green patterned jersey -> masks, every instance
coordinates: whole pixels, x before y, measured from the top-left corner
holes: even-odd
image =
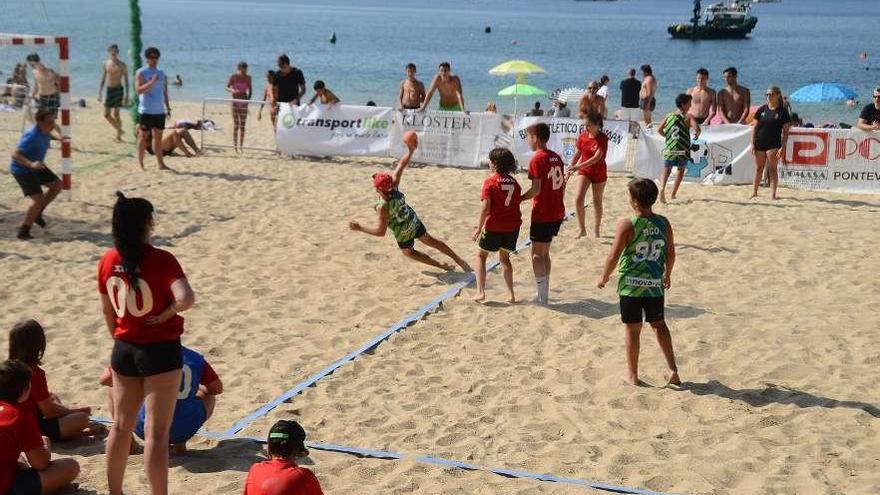
[[[667,115],[663,124],[663,133],[665,137],[665,144],[663,154],[664,159],[671,160],[681,158],[685,158],[689,155],[691,143],[690,138],[690,130],[687,116],[678,112],[674,112]]]
[[[619,270],[618,295],[633,297],[659,297],[665,295],[662,281],[665,269],[667,250],[667,228],[668,222],[665,217],[656,214],[649,217],[634,216],[631,220],[634,232],[633,239],[628,243],[620,257],[618,266]]]
[[[388,199],[380,200],[379,206],[387,209],[388,217],[388,226],[391,230],[397,242],[406,242],[414,239],[419,228],[422,224],[416,213],[405,201],[405,195],[396,189],[393,189],[389,194]]]

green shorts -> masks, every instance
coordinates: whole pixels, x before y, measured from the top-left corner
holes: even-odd
[[[60,93],[56,93],[51,95],[39,96],[38,101],[37,99],[36,107],[38,110],[42,109],[46,109],[50,111],[53,115],[57,117],[58,110],[60,106]]]
[[[461,112],[463,111],[462,106],[458,104],[452,105],[444,105],[440,104],[438,108],[439,111],[454,112]]]
[[[119,108],[123,106],[124,98],[124,89],[122,85],[117,87],[107,87],[105,99],[104,104],[105,108]]]

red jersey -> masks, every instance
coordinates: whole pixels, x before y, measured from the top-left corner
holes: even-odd
[[[490,207],[484,230],[491,232],[512,232],[518,230],[521,224],[521,216],[520,207],[521,189],[517,181],[510,175],[497,173],[493,173],[483,183],[481,194],[481,200],[490,200]]]
[[[594,156],[599,148],[602,150],[602,158],[599,162],[592,165],[589,169],[603,170],[607,170],[606,159],[608,144],[608,139],[604,132],[600,132],[595,138],[587,132],[583,132],[578,138],[576,147],[581,154],[579,162],[583,162]]]
[[[323,495],[317,478],[311,470],[297,466],[293,461],[281,459],[272,459],[251,465],[245,484],[243,495]]]
[[[556,152],[550,150],[538,149],[529,163],[528,179],[541,179],[541,189],[533,199],[532,212],[532,223],[559,222],[565,217],[564,196],[564,170],[563,161]]]
[[[116,314],[116,325],[112,336],[116,339],[138,344],[164,342],[176,339],[183,333],[184,319],[177,314],[159,325],[149,325],[145,323],[148,317],[158,315],[167,308],[174,300],[171,286],[174,281],[186,277],[179,263],[171,253],[146,244],[138,275],[138,291],[133,290],[129,285],[129,278],[124,269],[121,255],[113,248],[106,252],[100,260],[98,270],[98,289],[100,293],[108,295]]]
[[[35,416],[23,408],[21,404],[14,404],[7,402],[0,402],[0,493],[6,493],[10,489],[19,470],[18,459],[20,453],[27,452],[43,446],[42,436]]]
[[[31,381],[31,390],[27,400],[21,403],[21,408],[25,411],[30,411],[35,414],[39,412],[38,403],[48,399],[50,395],[49,392],[45,372],[39,366],[33,365],[29,365],[32,372]]]

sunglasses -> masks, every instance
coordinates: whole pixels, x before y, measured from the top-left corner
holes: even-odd
[[[873,95],[873,98],[876,99],[880,99],[880,95]]]

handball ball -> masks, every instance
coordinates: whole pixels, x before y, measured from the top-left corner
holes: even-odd
[[[415,131],[406,131],[403,135],[402,139],[403,143],[412,148],[418,147],[418,137]]]

